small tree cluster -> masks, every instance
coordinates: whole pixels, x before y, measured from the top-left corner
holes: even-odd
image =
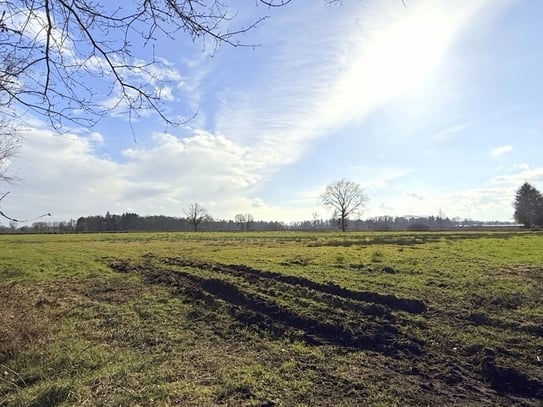
[[[515,209],[514,218],[517,222],[522,224],[526,227],[539,226],[543,226],[543,195],[537,189],[527,182],[526,182],[516,191],[514,204],[513,205]]]
[[[236,223],[240,226],[240,231],[249,231],[251,225],[254,221],[252,214],[243,214],[239,213],[241,214],[236,214],[234,219]]]

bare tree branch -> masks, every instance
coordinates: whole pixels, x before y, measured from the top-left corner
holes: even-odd
[[[19,151],[21,137],[17,131],[16,127],[11,123],[4,119],[0,119],[0,183],[10,183],[15,182],[19,179],[9,171],[10,169],[11,160]]]
[[[66,122],[91,127],[108,114],[124,108],[128,118],[138,117],[148,111],[153,112],[168,124],[176,125],[191,119],[170,116],[166,113],[160,91],[168,82],[177,80],[160,73],[161,61],[156,59],[152,50],[151,57],[144,61],[138,60],[133,54],[136,39],[142,39],[144,47],[151,46],[162,37],[173,39],[181,32],[196,41],[201,39],[204,44],[211,40],[212,50],[224,43],[234,47],[256,45],[242,43],[238,39],[243,34],[253,29],[268,17],[262,16],[245,26],[235,26],[236,11],[220,0],[127,0],[120,6],[100,0],[10,0],[1,3],[0,28],[0,107],[21,107],[45,116],[54,128],[61,130]],[[280,7],[289,4],[290,0],[273,1],[257,0],[269,7]],[[99,78],[100,89],[90,88],[90,78]]]
[[[44,214],[31,219],[21,220],[7,216],[4,212],[0,210],[0,216],[1,216],[11,221],[21,223],[33,221],[47,216],[51,216],[51,214],[49,213]],[[0,198],[0,203],[9,193],[9,192],[5,192]]]
[[[293,0],[280,0],[272,1],[274,0],[269,1],[261,0],[261,4],[262,3],[270,7],[281,7],[286,5],[290,3]]]

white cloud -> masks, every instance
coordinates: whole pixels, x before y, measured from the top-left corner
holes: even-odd
[[[178,90],[183,90],[186,81],[178,68],[170,61],[165,58],[154,58],[152,63],[143,59],[129,56],[122,56],[113,54],[108,57],[116,67],[116,72],[124,82],[140,88],[139,90],[152,97],[159,98],[153,102],[163,113],[167,113],[167,102],[173,102],[181,99]],[[109,115],[128,120],[133,120],[137,117],[148,117],[155,113],[152,107],[148,105],[146,98],[141,96],[136,89],[129,86],[123,88],[120,83],[111,73],[111,67],[109,63],[104,57],[93,55],[89,57],[79,51],[71,54],[71,65],[85,68],[76,70],[77,74],[86,73],[98,77],[108,78],[95,83],[101,90],[97,94],[104,96],[100,101],[96,95],[97,105],[102,109],[108,111]],[[127,112],[134,110],[130,108],[130,104],[142,107],[129,116]],[[175,117],[170,118],[175,121]]]
[[[104,138],[102,134],[98,132],[94,131],[95,132],[91,132],[88,137],[89,141],[93,142],[100,145],[104,144]]]
[[[101,140],[96,134],[59,136],[45,130],[33,129],[28,134],[21,154],[14,159],[14,168],[25,183],[11,187],[11,195],[1,204],[4,211],[17,218],[31,218],[50,211],[54,216],[51,220],[64,220],[90,214],[136,212],[142,215],[161,214],[183,217],[183,208],[191,202],[198,202],[207,207],[212,215],[219,218],[231,218],[237,213],[251,213],[257,219],[290,221],[310,218],[313,212],[323,212],[318,203],[318,196],[324,187],[310,187],[292,195],[290,199],[280,204],[269,204],[260,196],[261,168],[251,160],[253,150],[239,145],[224,136],[200,131],[183,140],[170,134],[155,134],[152,144],[148,147],[138,146],[124,150],[122,163],[97,157],[94,140]],[[402,186],[401,179],[405,172],[400,170],[385,172],[380,180],[370,177],[372,191],[365,216],[390,215],[436,215],[440,209],[448,216],[461,216],[480,220],[511,219],[511,202],[516,188],[525,181],[537,183],[543,179],[543,168],[533,168],[491,178],[485,186],[442,191],[425,188],[414,188],[412,183]],[[379,187],[394,182],[392,189]]]
[[[31,129],[27,133],[21,152],[14,160],[13,167],[24,182],[10,186],[10,199],[4,203],[6,210],[17,218],[32,218],[47,211],[57,215],[57,220],[65,220],[85,214],[91,214],[97,211],[114,210],[113,202],[118,198],[118,193],[123,185],[123,180],[116,177],[121,167],[118,163],[94,157],[92,143],[88,138],[71,135],[58,136],[47,130]]]
[[[82,136],[72,134],[60,136],[47,130],[35,128],[28,132],[21,154],[14,159],[13,167],[25,182],[13,186],[8,200],[3,203],[3,208],[17,218],[32,218],[38,214],[50,211],[53,215],[52,220],[64,220],[97,213],[135,211],[142,215],[159,214],[183,216],[183,208],[191,202],[198,202],[207,207],[215,217],[230,217],[241,211],[269,218],[282,212],[281,208],[269,205],[254,195],[254,189],[260,178],[251,159],[251,150],[237,145],[225,137],[200,131],[183,140],[170,134],[155,134],[151,145],[147,147],[137,146],[123,151],[124,160],[121,164],[110,159],[97,157],[96,147],[102,139],[97,132]]]
[[[275,17],[268,23],[274,31],[274,48],[269,57],[242,82],[224,94],[220,108],[216,116],[216,128],[240,144],[250,146],[259,160],[271,171],[275,168],[293,163],[301,156],[312,141],[352,122],[361,120],[388,101],[414,88],[431,74],[456,36],[489,1],[480,0],[460,5],[456,3],[425,1],[411,4],[406,9],[393,2],[374,2],[362,5],[356,3],[344,4],[338,8],[325,8],[320,4],[304,5],[298,10],[293,8],[285,21]],[[304,24],[293,24],[298,18],[303,20]]]
[[[254,173],[250,149],[235,144],[224,136],[218,136],[202,131],[196,131],[192,137],[182,139],[166,133],[154,134],[154,143],[152,147],[131,148],[123,151],[123,155],[128,159],[125,169],[127,178],[137,181],[151,181],[159,179],[181,185],[194,184],[193,191],[199,191],[197,195],[218,193],[223,189],[232,189],[249,187],[259,181],[259,176]]]
[[[411,197],[416,199],[420,201],[422,201],[426,199],[426,197],[424,195],[411,192],[406,192],[406,195],[409,197]]]
[[[95,139],[100,139],[95,135],[57,135],[47,130],[35,128],[28,132],[21,154],[15,158],[13,165],[24,182],[13,186],[9,198],[2,202],[2,209],[16,218],[31,219],[43,213],[51,212],[53,216],[47,220],[60,221],[95,214],[135,212],[141,215],[163,214],[173,216],[184,216],[183,209],[194,201],[206,206],[213,217],[231,219],[237,213],[251,213],[255,219],[290,221],[309,218],[316,205],[316,194],[309,197],[310,201],[298,202],[296,198],[280,204],[269,204],[259,193],[261,178],[258,174],[259,168],[251,161],[252,149],[241,147],[225,137],[200,131],[185,139],[178,138],[171,134],[155,134],[152,143],[146,147],[137,145],[123,151],[123,161],[119,162],[97,156]]]
[[[446,216],[467,218],[477,220],[512,220],[513,212],[512,204],[516,189],[526,181],[532,183],[537,189],[543,180],[543,167],[517,171],[506,175],[497,176],[488,180],[480,186],[457,187],[453,189],[440,187],[432,187],[419,183],[415,188],[412,183],[403,187],[396,185],[394,193],[388,196],[384,190],[381,194],[376,191],[374,199],[370,200],[367,217],[383,215],[401,216],[406,215],[422,216],[437,215],[440,210],[444,212]]]
[[[367,216],[389,215],[394,216],[436,216],[440,211],[449,217],[460,217],[478,220],[510,220],[512,216],[512,209],[511,204],[514,194],[514,188],[500,185],[501,186],[475,187],[443,192],[428,190],[422,193],[404,192],[396,191],[395,197],[383,199],[379,197],[371,201]]]
[[[364,188],[373,190],[380,189],[388,189],[392,183],[396,182],[413,172],[408,169],[394,168],[390,167],[372,168],[366,168],[362,171],[362,175],[359,177],[363,179],[361,184]]]
[[[445,196],[443,201],[444,205],[442,206],[446,214],[453,216],[460,214],[465,218],[477,220],[512,220],[513,213],[512,202],[514,195],[514,189],[506,186],[500,187],[490,187],[470,188],[456,192],[449,193]]]
[[[490,181],[491,184],[496,185],[501,185],[511,187],[516,187],[520,186],[523,182],[539,182],[543,180],[543,167],[533,168],[528,167],[530,166],[526,166],[521,168],[521,170],[517,172],[505,175],[501,175],[493,178]]]
[[[504,146],[499,146],[492,149],[491,154],[494,157],[499,157],[503,155],[512,151],[513,149],[513,147],[509,145],[502,145]]]

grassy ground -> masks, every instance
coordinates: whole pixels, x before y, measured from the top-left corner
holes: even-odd
[[[0,406],[412,406],[455,405],[478,406],[541,406],[543,395],[543,234],[526,232],[460,233],[276,233],[170,233],[59,235],[2,235],[0,244]]]

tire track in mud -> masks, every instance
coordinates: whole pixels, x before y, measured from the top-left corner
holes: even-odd
[[[324,284],[313,281],[302,277],[287,275],[275,272],[255,269],[244,265],[225,265],[217,263],[209,263],[184,259],[175,257],[169,257],[164,260],[165,263],[184,267],[192,267],[207,270],[224,272],[246,278],[251,277],[278,281],[292,286],[297,285],[317,291],[350,300],[354,300],[368,303],[384,305],[388,308],[395,310],[403,311],[414,314],[419,314],[426,311],[426,306],[424,302],[416,299],[403,298],[399,298],[393,295],[381,294],[369,291],[353,291],[332,283]]]
[[[106,263],[115,271],[129,273],[134,272],[142,275],[148,283],[166,285],[172,287],[178,292],[193,298],[211,301],[218,299],[222,300],[230,313],[239,323],[256,327],[273,335],[286,336],[296,333],[301,333],[304,340],[311,344],[328,344],[350,349],[372,350],[388,355],[406,354],[414,356],[422,354],[422,347],[419,341],[409,338],[395,326],[393,317],[388,306],[383,304],[389,301],[394,305],[402,304],[401,299],[391,296],[384,296],[373,293],[380,303],[374,304],[359,304],[360,297],[367,299],[369,294],[363,293],[359,298],[356,292],[333,285],[319,284],[303,278],[287,276],[272,272],[261,271],[244,266],[189,261],[177,258],[145,259],[140,264],[123,260],[107,259]],[[265,284],[272,284],[276,286],[275,290],[285,294],[296,289],[295,295],[301,297],[300,286],[307,292],[302,296],[309,299],[318,299],[333,303],[334,307],[329,305],[322,310],[311,307],[295,310],[277,302],[274,297],[260,294],[258,285],[255,285],[256,291],[251,291],[247,288],[221,278],[224,274],[245,279],[247,283],[252,285],[256,279]],[[192,272],[180,269],[180,267],[203,270],[212,273],[210,277],[205,277]],[[408,308],[412,310],[411,302],[407,302]]]
[[[411,383],[420,383],[421,390],[430,394],[437,400],[451,400],[462,392],[465,401],[477,403],[484,398],[496,401],[497,405],[522,400],[526,406],[536,405],[543,396],[543,382],[531,375],[501,364],[496,356],[500,352],[485,348],[468,355],[458,354],[459,359],[444,365],[441,358],[437,358],[431,345],[425,346],[422,341],[402,331],[402,321],[406,316],[397,315],[397,311],[419,314],[427,310],[423,301],[375,293],[349,290],[333,284],[322,284],[300,277],[255,269],[247,266],[195,261],[176,257],[160,257],[145,254],[138,262],[111,258],[103,259],[116,272],[140,274],[147,283],[168,286],[176,293],[190,300],[198,300],[197,306],[217,310],[217,306],[227,311],[235,321],[226,330],[237,330],[241,325],[264,331],[271,337],[296,337],[314,345],[333,345],[345,350],[371,350],[398,360],[418,360],[416,366],[406,370],[405,365],[397,371],[411,378]],[[333,380],[333,386],[337,391],[338,377],[328,379],[321,385],[326,387],[327,380]],[[343,387],[355,387],[357,383],[345,382]],[[216,325],[219,330],[225,329],[224,325]]]

